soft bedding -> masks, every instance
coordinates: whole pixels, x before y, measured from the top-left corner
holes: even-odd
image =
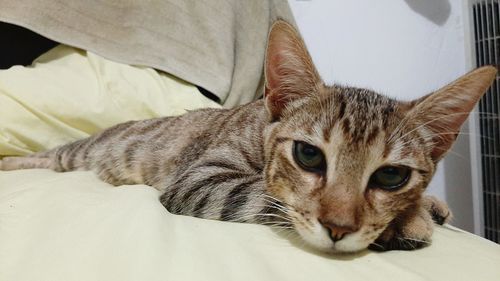
[[[0,71],[0,155],[21,155],[54,147],[84,137],[121,122],[171,115],[178,115],[190,110],[205,107],[219,107],[219,105],[202,95],[195,86],[178,79],[168,74],[144,67],[135,67],[110,61],[95,54],[66,46],[60,45],[36,59],[31,67],[14,66],[8,70]]]
[[[382,253],[367,251],[352,255],[329,256],[309,250],[292,233],[263,226],[205,220],[169,214],[157,200],[158,194],[155,189],[142,185],[114,187],[101,181],[91,172],[56,173],[48,170],[22,170],[9,172],[0,172],[0,280],[325,280],[498,280],[500,276],[500,246],[479,237],[448,226],[436,228],[433,245],[417,251],[394,251]],[[150,118],[155,116],[179,114],[188,109],[219,106],[200,94],[194,86],[149,68],[133,67],[111,62],[93,54],[64,46],[60,46],[41,57],[32,67],[17,67],[0,72],[0,155],[18,155],[41,150],[85,136],[110,125],[130,119]]]
[[[0,20],[25,27],[55,41],[82,48],[123,63],[148,66],[160,69],[203,87],[218,97],[225,106],[229,107],[249,102],[261,95],[263,83],[262,71],[264,59],[264,51],[270,26],[278,17],[292,23],[294,20],[287,0],[245,1],[212,0],[208,1],[190,0],[109,1],[95,0],[0,0]]]
[[[0,276],[0,280],[218,280],[447,280],[497,280],[500,275],[500,247],[491,242],[448,226],[437,228],[432,246],[412,252],[397,251],[381,253],[367,251],[356,255],[327,256],[304,249],[300,241],[292,240],[293,236],[288,233],[258,225],[219,222],[169,214],[157,200],[158,193],[155,189],[142,185],[114,187],[102,182],[90,172],[57,173],[47,170],[23,170],[0,173]]]

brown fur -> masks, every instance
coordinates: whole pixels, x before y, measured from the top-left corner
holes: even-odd
[[[129,122],[117,125],[94,136],[49,151],[21,158],[7,157],[0,164],[0,169],[49,168],[57,171],[94,170],[103,180],[116,185],[144,183],[163,191],[160,200],[170,212],[210,219],[259,223],[295,229],[309,245],[325,251],[350,252],[372,247],[380,250],[417,248],[429,243],[434,221],[442,224],[451,217],[447,206],[435,198],[423,195],[439,161],[450,147],[468,113],[489,86],[496,73],[493,67],[484,67],[468,74],[435,93],[413,102],[400,102],[365,89],[323,85],[301,38],[291,26],[279,20],[273,27],[269,37],[265,73],[266,80],[265,99],[233,109],[207,109],[190,112],[181,116]],[[408,167],[411,171],[410,180],[399,189],[386,190],[371,185],[369,178],[379,168],[387,165]],[[320,172],[308,171],[299,166],[292,155],[295,141],[305,142],[321,150],[326,160],[325,170]]]

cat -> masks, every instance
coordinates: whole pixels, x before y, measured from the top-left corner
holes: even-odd
[[[434,222],[442,224],[449,220],[450,212],[446,204],[431,196],[423,194],[435,171],[439,161],[451,146],[468,114],[492,82],[496,74],[495,67],[482,67],[467,74],[441,89],[411,102],[398,101],[365,89],[323,84],[300,35],[290,24],[280,20],[274,23],[269,34],[264,70],[265,90],[263,99],[232,109],[200,109],[180,116],[128,122],[114,126],[96,135],[43,152],[23,157],[5,157],[0,163],[0,170],[47,168],[57,171],[92,170],[104,181],[114,185],[133,184],[147,184],[161,191],[160,201],[171,213],[216,220],[265,224],[294,229],[305,242],[314,248],[331,253],[360,251],[369,247],[378,250],[404,249],[409,250],[422,247],[430,243]]]

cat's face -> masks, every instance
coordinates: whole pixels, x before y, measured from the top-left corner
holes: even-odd
[[[290,108],[284,112],[279,122],[271,125],[266,146],[272,148],[268,153],[270,161],[266,167],[268,193],[278,199],[289,209],[288,214],[297,232],[310,244],[322,250],[355,251],[365,248],[374,241],[394,218],[409,208],[415,208],[435,169],[435,164],[430,155],[424,131],[413,120],[405,118],[410,106],[364,90],[348,88],[335,88],[323,87],[317,98],[308,98],[299,106]]]
[[[265,174],[268,194],[279,200],[284,206],[293,227],[308,244],[325,251],[342,252],[351,252],[363,249],[375,241],[388,225],[409,210],[419,207],[421,196],[435,171],[436,165],[453,143],[461,125],[476,102],[488,87],[496,71],[491,69],[478,70],[469,74],[431,95],[412,102],[399,102],[367,90],[344,87],[328,87],[322,83],[300,38],[290,25],[280,22],[273,27],[270,35],[266,64],[266,103],[271,121],[265,133],[266,161]]]

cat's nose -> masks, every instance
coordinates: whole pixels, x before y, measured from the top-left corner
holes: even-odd
[[[358,227],[346,225],[339,225],[332,222],[326,221],[320,221],[322,220],[318,221],[328,230],[329,234],[330,237],[332,241],[336,242],[344,238],[346,234],[352,233],[358,230]]]

